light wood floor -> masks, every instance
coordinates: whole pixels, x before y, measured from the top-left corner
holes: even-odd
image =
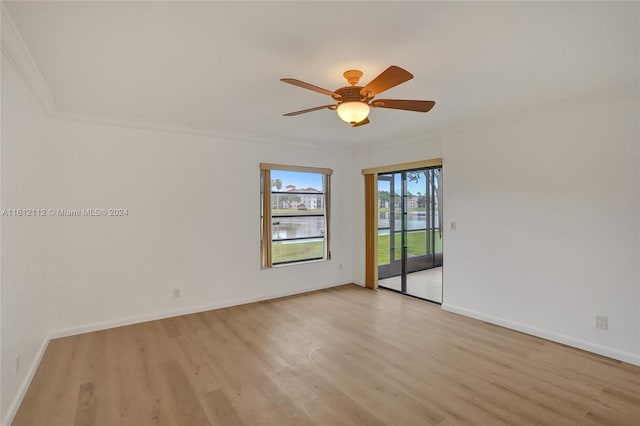
[[[515,425],[536,424],[559,425],[640,425],[640,368],[442,311],[438,306],[386,291],[373,291],[351,285],[318,292],[64,338],[51,341],[13,425],[51,426],[96,425],[285,425],[302,424],[331,425]]]

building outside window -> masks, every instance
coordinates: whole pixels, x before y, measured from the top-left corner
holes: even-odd
[[[329,227],[330,183],[331,169],[326,169],[261,163],[261,222],[262,226],[261,251],[262,268],[304,262],[330,259],[329,242]]]

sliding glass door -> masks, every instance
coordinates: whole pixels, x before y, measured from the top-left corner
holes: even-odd
[[[442,267],[441,179],[442,171],[441,167],[419,169],[378,174],[378,204],[377,208],[378,220],[378,285],[382,287],[442,304]]]

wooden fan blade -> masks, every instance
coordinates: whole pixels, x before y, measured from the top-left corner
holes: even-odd
[[[333,105],[326,105],[307,109],[283,114],[283,116],[293,116],[302,114],[319,110],[326,109],[330,109],[331,107],[335,107],[335,105],[331,104]]]
[[[407,71],[397,66],[390,66],[367,85],[361,89],[360,94],[363,96],[372,97],[380,93],[407,81],[413,78],[413,75]]]
[[[431,110],[436,103],[433,101],[411,100],[376,99],[371,104],[371,106],[379,108],[386,108],[404,110],[414,111],[421,112],[427,112]]]
[[[336,93],[299,80],[290,78],[284,78],[279,80],[280,81],[310,90],[323,94],[331,96],[336,95]]]
[[[368,118],[368,117],[361,121],[362,122],[354,123],[353,122],[352,127],[356,127],[364,125],[371,123],[370,122]]]

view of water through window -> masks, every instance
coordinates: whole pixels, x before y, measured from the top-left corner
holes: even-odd
[[[271,204],[272,226],[272,249],[273,265],[306,260],[323,259],[325,251],[324,247],[326,227],[325,208],[324,175],[320,173],[314,173],[279,170],[271,170]]]

